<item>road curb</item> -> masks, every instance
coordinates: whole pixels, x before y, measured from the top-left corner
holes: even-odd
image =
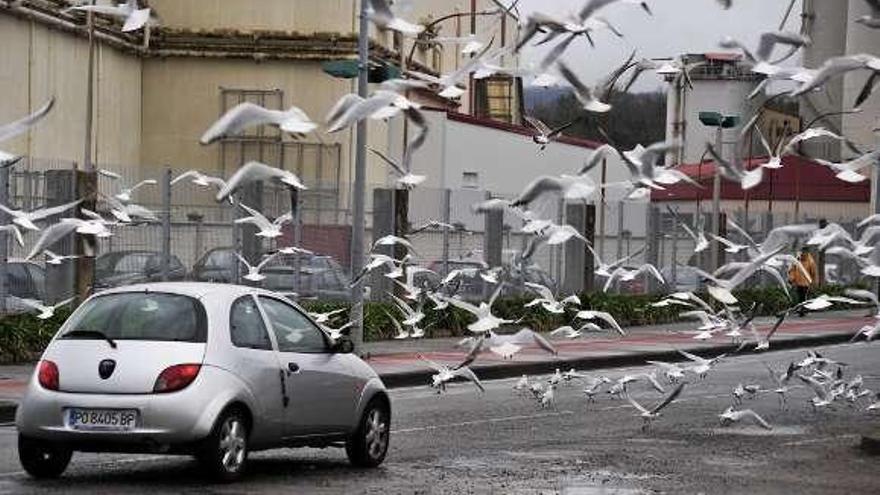
[[[490,380],[516,377],[524,374],[535,375],[552,373],[557,368],[563,369],[574,368],[581,370],[589,370],[644,365],[646,360],[659,360],[671,362],[679,362],[685,360],[675,349],[654,351],[636,352],[628,354],[561,359],[538,362],[527,362],[498,365],[470,366],[480,379]],[[849,342],[852,334],[836,334],[772,341],[771,351],[792,349]],[[434,372],[426,368],[425,370],[380,374],[381,379],[387,388],[397,388],[421,385],[428,385]],[[737,346],[730,344],[693,349],[681,348],[681,350],[703,354],[712,354],[731,353],[736,350]],[[751,351],[742,351],[738,355],[758,353]]]
[[[5,423],[12,423],[15,419],[15,415],[17,407],[17,403],[12,401],[7,401],[3,400],[5,401],[0,401],[0,424]]]

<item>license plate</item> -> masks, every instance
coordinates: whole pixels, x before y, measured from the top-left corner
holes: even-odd
[[[124,431],[134,429],[137,424],[138,412],[134,410],[83,409],[77,408],[72,408],[68,410],[68,426],[74,429],[116,431]]]

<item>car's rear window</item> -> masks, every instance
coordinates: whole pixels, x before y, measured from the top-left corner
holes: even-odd
[[[199,301],[191,297],[175,294],[138,292],[110,294],[94,298],[85,303],[61,338],[78,339],[97,339],[102,338],[88,332],[98,332],[114,340],[176,341],[181,342],[206,342],[207,330],[207,320],[204,307]]]

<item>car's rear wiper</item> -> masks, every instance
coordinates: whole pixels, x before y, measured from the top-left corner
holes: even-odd
[[[97,337],[106,341],[107,341],[111,348],[116,349],[117,345],[115,341],[104,333],[100,331],[94,330],[74,330],[64,334],[64,337]]]

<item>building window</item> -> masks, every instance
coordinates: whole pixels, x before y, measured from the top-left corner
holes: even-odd
[[[513,124],[517,114],[516,110],[517,100],[517,83],[515,78],[507,77],[492,77],[474,81],[475,89],[475,101],[474,116]]]
[[[479,174],[476,172],[463,172],[462,177],[462,187],[469,189],[479,189]]]

